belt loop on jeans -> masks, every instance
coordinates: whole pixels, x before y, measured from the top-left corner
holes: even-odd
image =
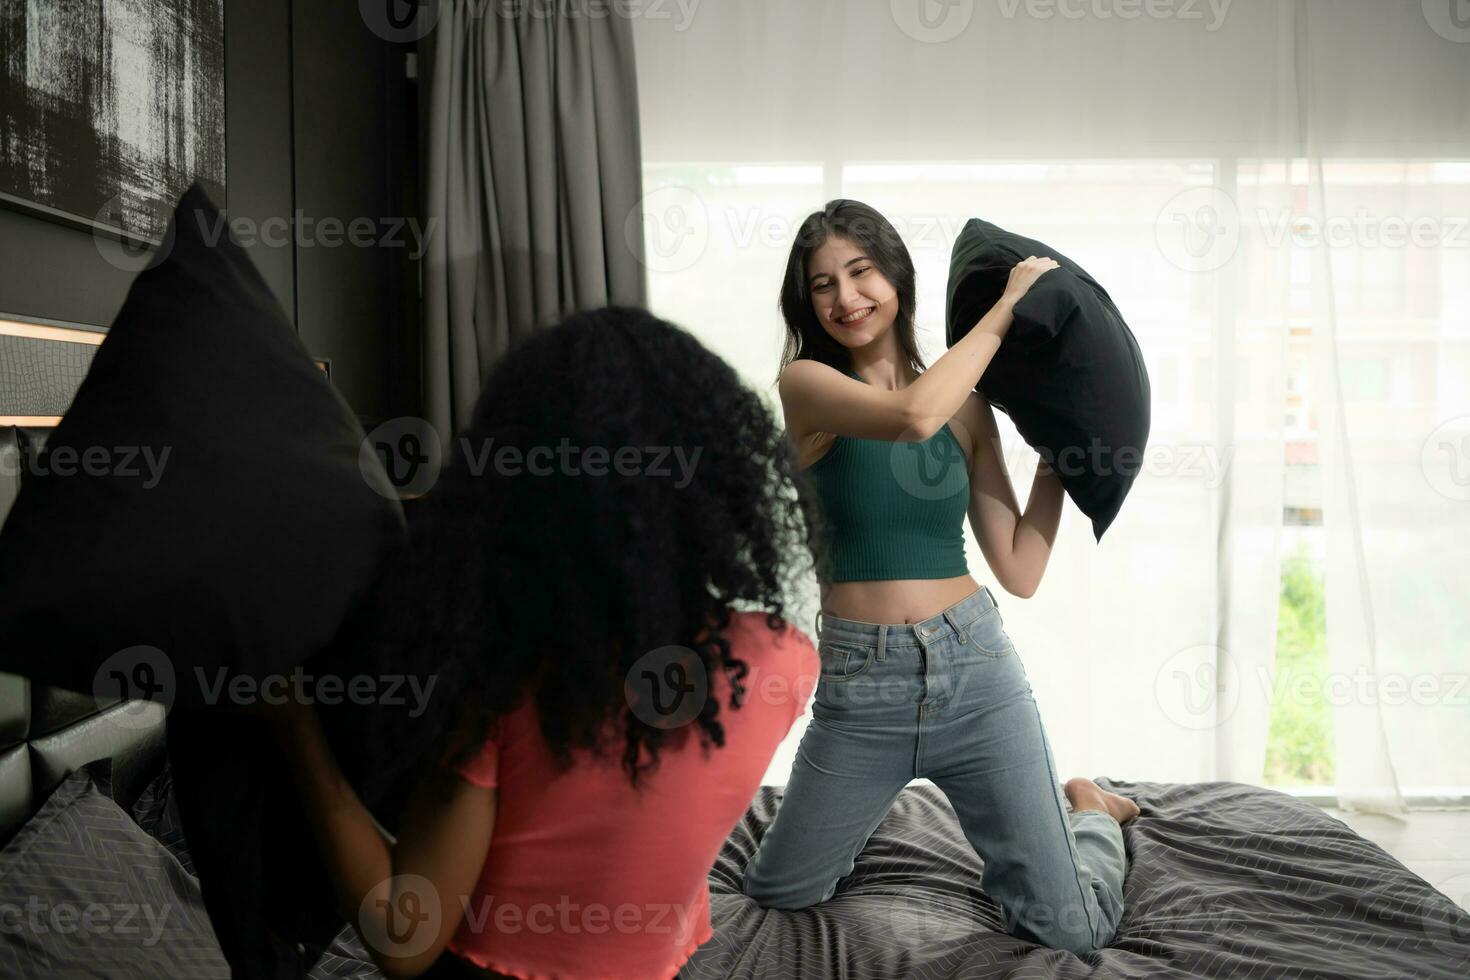
[[[968,637],[967,633],[950,610],[945,610],[942,615],[945,619],[955,631],[958,639],[961,644],[968,643]]]
[[[878,629],[876,660],[882,663],[885,659],[885,652],[886,636],[888,628],[887,624],[879,624]]]
[[[819,608],[816,613],[814,619],[814,636],[820,641],[821,631],[822,610]]]

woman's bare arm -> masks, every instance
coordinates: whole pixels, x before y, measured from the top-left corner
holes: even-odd
[[[958,412],[984,373],[1011,324],[1014,305],[1043,273],[1058,266],[1052,259],[1029,257],[1012,269],[1004,295],[971,330],[906,388],[894,391],[874,388],[816,361],[798,360],[787,366],[778,385],[788,432],[794,441],[815,432],[892,441],[925,441]]]
[[[428,766],[411,797],[396,843],[389,843],[342,773],[312,707],[289,704],[268,712],[268,720],[290,769],[322,860],[334,887],[340,913],[357,928],[378,967],[391,978],[419,976],[437,960],[458,927],[481,874],[493,832],[496,810],[496,790],[471,784],[443,766]]]
[[[1030,598],[1040,585],[1056,537],[1064,495],[1062,483],[1044,460],[1039,460],[1026,510],[1021,512],[1003,460],[1003,451],[992,406],[980,393],[972,393],[960,417],[970,434],[972,445],[969,518],[980,549],[1001,587],[1019,598]]]

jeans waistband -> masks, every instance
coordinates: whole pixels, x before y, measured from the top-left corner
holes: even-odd
[[[931,642],[951,630],[965,643],[968,628],[994,610],[998,613],[998,605],[987,586],[981,586],[978,590],[935,615],[917,623],[888,624],[872,623],[831,616],[819,611],[816,620],[818,639],[836,634],[850,640],[878,643],[880,651],[892,644],[914,645]]]

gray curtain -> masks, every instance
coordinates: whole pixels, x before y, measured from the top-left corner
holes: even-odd
[[[447,439],[468,421],[486,372],[513,340],[572,311],[611,304],[646,305],[641,223],[633,216],[641,198],[641,155],[632,26],[624,15],[589,16],[585,0],[513,2],[506,0],[443,0],[432,43],[432,77],[428,118],[426,221],[432,222],[425,256],[424,385],[428,421]]]

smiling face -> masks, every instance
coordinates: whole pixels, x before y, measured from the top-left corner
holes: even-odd
[[[843,346],[850,349],[864,347],[883,337],[893,327],[899,308],[898,292],[861,247],[846,238],[834,235],[811,253],[807,265],[808,285],[814,314],[826,333]]]

